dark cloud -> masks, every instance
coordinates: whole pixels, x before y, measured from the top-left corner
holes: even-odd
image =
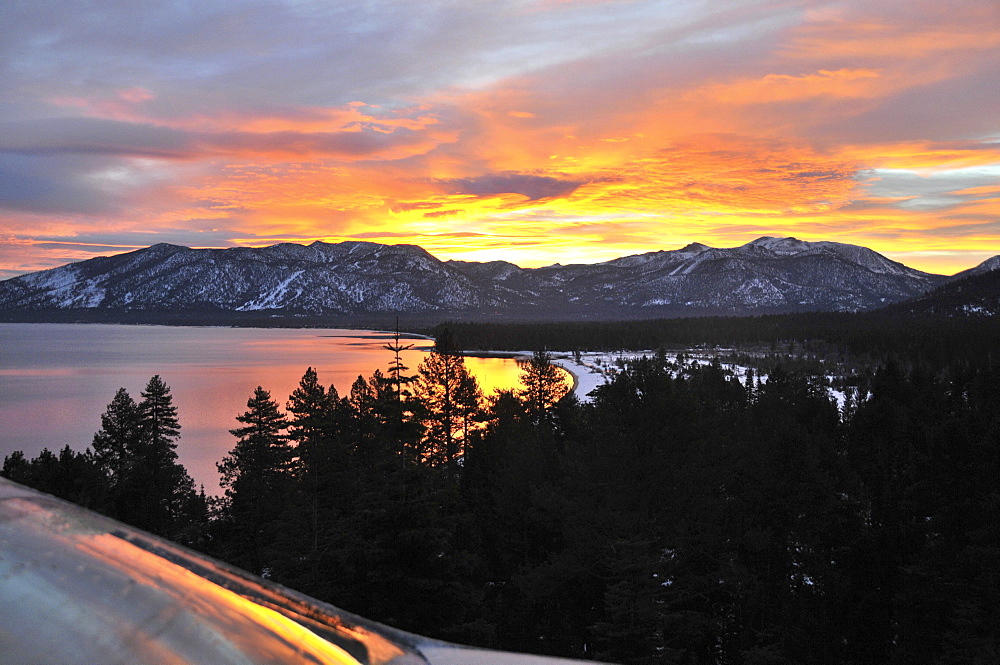
[[[346,235],[345,238],[360,239],[411,238],[414,236],[409,233],[401,233],[385,231],[372,231]],[[429,234],[435,238],[465,238],[486,237],[485,234],[470,232],[446,232],[442,233]]]
[[[229,132],[217,134],[202,134],[197,136],[197,141],[206,152],[263,153],[283,153],[305,157],[311,155],[325,157],[352,159],[378,157],[392,159],[397,150],[428,143],[427,138],[418,132],[398,130],[391,133],[372,131],[346,131],[321,133],[286,131],[262,133],[240,132]],[[398,156],[409,156],[405,151]]]
[[[43,249],[50,249],[73,250],[88,252],[92,252],[99,255],[117,253],[130,250],[139,249],[145,245],[137,245],[133,246],[125,245],[97,245],[75,242],[34,242],[32,246]]]
[[[841,180],[852,175],[843,171],[801,171],[794,172],[784,178],[793,181],[802,179],[811,180]],[[763,173],[776,173],[781,171],[773,169],[759,169]]]
[[[980,217],[977,221],[965,224],[959,224],[929,228],[924,232],[934,237],[955,238],[993,236],[1000,235],[1000,220],[984,220]],[[971,215],[953,215],[948,219],[976,219]]]
[[[496,3],[436,2],[283,2],[263,0],[205,0],[195,3],[124,3],[114,0],[81,3],[76,0],[14,0],[4,5],[4,39],[0,41],[0,54],[8,63],[7,89],[17,86],[43,96],[48,92],[64,95],[144,85],[157,95],[147,106],[164,117],[234,107],[263,109],[299,105],[339,106],[357,100],[383,104],[445,86],[480,84],[571,56],[560,44],[581,52],[600,40],[606,13],[591,10],[588,25],[578,19],[578,29],[590,28],[594,36],[585,44],[536,15]],[[538,48],[539,41],[557,48]]]
[[[536,200],[566,196],[572,193],[586,182],[560,179],[554,177],[529,175],[513,173],[496,173],[476,177],[439,180],[435,181],[446,188],[450,193],[471,195],[483,197],[501,194],[520,194],[531,200]]]
[[[440,233],[432,234],[434,238],[451,238],[455,239],[462,238],[475,238],[492,237],[487,234],[471,232],[460,232]]]
[[[875,171],[876,178],[866,184],[865,189],[873,197],[893,199],[900,199],[904,202],[912,202],[924,199],[934,202],[934,205],[956,205],[968,201],[993,197],[982,193],[968,194],[963,192],[968,189],[997,184],[997,173],[984,170],[968,169],[967,170],[938,173],[923,175],[906,171]]]
[[[248,236],[232,228],[215,228],[220,220],[190,219],[172,227],[163,227],[156,230],[134,229],[125,229],[115,232],[80,233],[72,236],[58,235],[37,236],[31,243],[36,246],[50,248],[68,248],[97,253],[114,253],[133,248],[147,247],[159,243],[164,243],[193,246],[232,246],[232,238],[237,235]]]
[[[139,123],[76,117],[14,122],[0,125],[0,151],[30,155],[51,156],[70,153],[163,159],[187,159],[221,153],[282,153],[352,158],[367,157],[425,142],[427,138],[419,132],[403,129],[388,132],[370,129],[353,131],[317,132],[280,131],[272,132],[251,132],[231,131],[214,133],[182,130]]]
[[[431,210],[439,208],[440,204],[436,202],[428,201],[422,201],[418,202],[406,202],[397,204],[391,207],[392,212],[405,212],[424,209]]]
[[[110,214],[121,209],[129,195],[155,183],[156,177],[149,178],[134,160],[189,161],[226,156],[230,158],[263,155],[285,159],[338,159],[342,160],[395,159],[426,151],[436,143],[421,132],[402,128],[390,132],[371,129],[329,132],[199,132],[140,123],[82,117],[61,117],[0,123],[0,208],[46,213]],[[205,202],[193,201],[189,205],[197,206]]]
[[[110,214],[119,209],[121,201],[118,196],[109,192],[87,177],[88,174],[110,166],[110,162],[105,158],[87,158],[72,156],[57,160],[30,154],[0,153],[0,208],[39,213],[79,213],[91,215]]]
[[[137,123],[82,117],[62,117],[4,123],[0,126],[0,152],[5,152],[43,156],[69,153],[157,158],[177,158],[191,156],[193,142],[185,133],[172,129]]]
[[[88,118],[50,118],[30,121],[17,121],[0,124],[0,208],[42,213],[74,213],[90,215],[110,215],[122,209],[131,193],[148,184],[148,176],[127,162],[132,158],[175,159],[191,156],[190,140],[177,131],[138,124]]]

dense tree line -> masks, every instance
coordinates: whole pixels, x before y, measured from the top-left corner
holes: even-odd
[[[283,406],[261,387],[252,394],[232,433],[236,443],[219,465],[225,496],[211,503],[210,517],[172,455],[178,424],[156,376],[137,405],[122,390],[109,406],[90,452],[5,459],[3,474],[91,505],[359,614],[422,634],[504,649],[636,663],[717,664],[798,663],[992,663],[1000,659],[1000,374],[991,363],[884,361],[864,390],[840,409],[823,388],[804,375],[777,367],[743,384],[720,365],[671,361],[665,354],[634,360],[582,404],[569,392],[542,351],[522,365],[522,389],[483,397],[448,335],[413,373],[401,363],[399,339],[386,347],[393,355],[387,372],[359,378],[343,396],[310,368]],[[158,498],[134,495],[139,486],[157,488]],[[176,488],[170,493],[151,478],[155,475]]]
[[[892,308],[880,311],[853,313],[818,312],[742,317],[702,317],[616,321],[517,322],[511,323],[477,322],[447,322],[426,330],[432,336],[447,328],[452,332],[461,348],[468,350],[492,350],[555,349],[568,351],[685,349],[700,346],[746,347],[750,346],[781,347],[791,342],[824,351],[880,360],[891,354],[906,359],[919,359],[937,366],[957,360],[977,362],[984,354],[1000,364],[996,349],[1000,348],[1000,325],[990,317],[917,316]]]

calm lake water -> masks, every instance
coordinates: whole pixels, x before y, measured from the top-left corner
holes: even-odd
[[[333,384],[343,396],[359,375],[370,376],[377,368],[385,372],[393,355],[382,347],[391,341],[391,333],[328,329],[277,329],[60,324],[0,324],[0,459],[17,449],[34,458],[44,447],[57,451],[66,445],[82,452],[101,426],[100,417],[120,386],[126,388],[136,401],[151,376],[159,374],[171,389],[182,430],[177,453],[192,477],[210,493],[218,493],[218,474],[215,466],[237,441],[228,431],[240,424],[234,418],[246,410],[246,402],[258,385],[264,387],[282,407],[308,367],[314,367],[322,384]],[[466,358],[467,365],[485,392],[519,386],[519,369],[515,360],[502,358]],[[415,348],[403,353],[403,362],[414,371],[434,342],[429,339],[410,339]]]

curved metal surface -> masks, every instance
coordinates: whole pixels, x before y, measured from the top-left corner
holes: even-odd
[[[84,509],[0,478],[0,661],[8,665],[50,664],[193,665],[321,664],[352,665],[559,665],[579,662],[467,648],[413,635],[367,620]]]

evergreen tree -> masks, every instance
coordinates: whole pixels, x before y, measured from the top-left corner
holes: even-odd
[[[57,455],[45,450],[35,459],[27,461],[19,451],[4,461],[4,475],[44,491],[93,509],[125,522],[190,546],[203,545],[208,516],[206,496],[195,492],[193,483],[174,452],[179,428],[169,390],[157,376],[150,380],[142,403],[137,405],[124,388],[120,389],[101,417],[102,427],[93,437],[93,449],[78,454],[67,446]]]
[[[139,421],[139,435],[137,445],[129,465],[123,493],[132,504],[123,508],[129,522],[159,535],[174,537],[187,518],[185,511],[195,491],[193,482],[182,465],[177,462],[176,442],[180,435],[180,425],[169,388],[158,375],[153,375],[141,393],[142,399],[137,406]]]
[[[302,591],[405,629],[487,646],[639,664],[804,663],[989,663],[997,661],[1000,596],[996,562],[1000,560],[1000,445],[1000,371],[968,362],[902,362],[857,372],[858,393],[840,414],[823,386],[800,373],[758,366],[743,388],[719,361],[706,366],[693,357],[672,365],[665,355],[627,362],[587,405],[563,397],[547,353],[524,363],[524,390],[498,394],[483,411],[474,380],[462,377],[450,335],[441,334],[414,394],[409,396],[398,333],[389,370],[355,382],[345,400],[322,386],[311,367],[287,402],[288,424],[267,392],[258,388],[233,432],[239,442],[220,466],[227,495],[214,532],[217,553],[242,566],[283,579]],[[18,452],[4,459],[3,475],[76,501],[104,501],[94,478],[124,492],[117,504],[144,528],[159,528],[142,512],[153,489],[154,449],[170,460],[179,431],[166,387],[155,376],[138,406],[123,389],[108,406],[91,453],[45,451],[30,461]],[[187,488],[171,514],[172,536],[198,545],[208,500]],[[718,324],[738,336],[740,325],[717,321],[676,324],[697,332]],[[629,335],[652,332],[645,323],[628,323]],[[810,342],[796,341],[797,353],[812,353]]]
[[[140,497],[130,495],[141,488],[131,485],[132,474],[139,472],[133,468],[138,462],[137,458],[142,448],[142,440],[141,417],[138,406],[125,388],[120,388],[101,417],[102,428],[94,435],[92,443],[95,460],[107,478],[108,504],[106,508],[110,515],[124,519],[128,514],[130,504],[134,504]]]
[[[8,479],[21,484],[34,487],[30,481],[30,474],[31,466],[23,451],[17,450],[5,457],[0,475]]]
[[[78,453],[66,446],[57,455],[46,448],[35,458],[27,460],[22,451],[15,451],[4,459],[1,476],[41,491],[98,511],[105,511],[106,482],[103,473],[90,452]]]
[[[336,448],[339,431],[339,397],[333,385],[328,392],[319,382],[316,371],[310,366],[287,401],[286,409],[290,416],[288,423],[288,440],[295,444],[298,478],[308,498],[309,530],[313,552],[319,548],[319,521],[321,489],[329,483],[338,461]]]
[[[393,342],[384,346],[385,349],[391,351],[394,355],[389,367],[389,379],[392,384],[397,400],[401,402],[408,396],[408,387],[417,377],[405,374],[410,369],[403,362],[401,356],[402,352],[413,348],[414,344],[402,344],[400,340],[399,323],[397,318],[395,331]]]
[[[520,395],[526,402],[536,424],[548,423],[551,418],[552,407],[568,393],[570,388],[566,383],[560,369],[551,362],[551,355],[546,351],[539,350],[534,352],[531,360],[519,361],[521,372],[520,380],[523,386]]]
[[[235,541],[232,556],[246,568],[258,574],[264,574],[271,566],[269,546],[280,529],[276,522],[281,515],[290,486],[290,470],[292,452],[284,433],[287,423],[276,402],[272,400],[268,391],[259,386],[247,403],[248,410],[236,418],[245,426],[232,429],[231,434],[239,439],[237,444],[217,466],[222,477],[220,484],[227,498],[226,514],[232,528]]]
[[[475,379],[469,373],[462,356],[452,347],[450,337],[444,336],[418,367],[418,377],[415,387],[415,395],[422,408],[417,416],[424,426],[424,433],[419,453],[420,460],[433,466],[440,465],[446,468],[451,477],[457,473],[458,460],[462,457],[473,417],[480,410],[481,394]]]

